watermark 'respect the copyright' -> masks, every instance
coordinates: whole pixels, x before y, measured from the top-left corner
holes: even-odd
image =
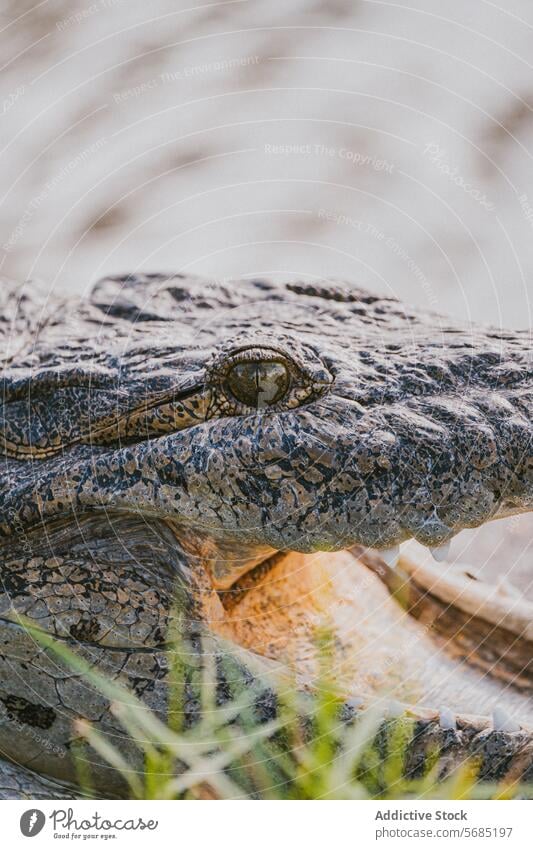
[[[341,159],[355,166],[367,166],[376,171],[384,171],[390,174],[394,169],[394,163],[386,159],[377,157],[372,154],[367,154],[345,147],[339,148],[318,143],[265,143],[264,148],[265,154],[281,157],[297,156],[308,157],[312,156],[333,159]]]

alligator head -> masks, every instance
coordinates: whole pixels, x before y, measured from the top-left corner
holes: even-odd
[[[244,576],[282,552],[330,552],[358,546],[386,551],[411,538],[438,551],[458,532],[515,513],[530,511],[533,505],[532,423],[533,387],[529,334],[453,325],[438,315],[414,311],[393,299],[343,285],[256,280],[210,281],[177,274],[108,278],[97,284],[89,298],[36,311],[19,292],[4,305],[4,398],[0,436],[5,462],[2,481],[0,530],[12,552],[27,538],[29,553],[35,553],[34,534],[43,528],[72,528],[83,517],[134,516],[169,528],[188,561],[188,576],[201,561],[214,591],[230,591]]]
[[[529,333],[452,326],[439,316],[411,311],[395,299],[335,285],[278,284],[257,280],[223,284],[173,275],[106,279],[94,289],[90,301],[52,317],[11,365],[1,435],[7,456],[44,461],[42,475],[61,464],[88,470],[69,492],[82,506],[136,509],[184,523],[197,531],[255,546],[302,551],[341,549],[356,543],[384,549],[412,537],[429,546],[440,546],[461,530],[510,513],[531,510],[533,495],[531,444],[533,389]],[[76,463],[78,445],[91,445],[91,464]],[[14,509],[19,490],[10,494]]]

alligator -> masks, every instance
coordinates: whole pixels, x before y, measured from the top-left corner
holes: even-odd
[[[409,749],[411,770],[420,769],[429,745],[440,747],[449,770],[475,755],[483,779],[533,780],[532,602],[525,592],[506,592],[496,581],[450,567],[446,545],[462,530],[533,510],[533,375],[529,332],[479,327],[408,307],[396,299],[337,281],[215,280],[180,273],[107,276],[82,297],[52,297],[36,284],[1,283],[0,329],[3,382],[1,417],[0,535],[2,585],[0,599],[0,795],[9,798],[63,798],[76,794],[73,722],[82,716],[129,753],[126,735],[102,694],[37,643],[22,621],[23,616],[136,694],[163,718],[168,708],[168,633],[175,618],[203,629],[222,645],[235,644],[245,656],[290,671],[303,689],[312,687],[316,670],[316,632],[325,624],[335,635],[334,674],[348,706],[357,712],[374,698],[413,717],[417,730]],[[90,766],[103,796],[124,793],[119,775],[95,753]],[[417,543],[436,558],[428,562],[403,553]]]

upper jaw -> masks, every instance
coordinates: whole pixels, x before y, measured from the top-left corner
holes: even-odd
[[[316,405],[316,417],[319,422],[327,419],[330,430],[307,419],[310,437],[329,442],[329,447],[336,452],[336,469],[328,484],[328,492],[337,495],[344,505],[337,518],[337,527],[344,527],[344,536],[351,529],[358,542],[375,547],[386,547],[413,537],[428,546],[443,545],[463,528],[476,527],[494,519],[533,509],[533,428],[528,391],[506,393],[465,387],[453,394],[412,395],[391,403],[374,403],[362,409],[343,397],[332,396]],[[347,475],[353,478],[353,490],[348,492]]]
[[[444,544],[463,528],[474,527],[498,517],[533,509],[532,420],[528,388],[455,387],[455,392],[408,394],[399,385],[396,397],[385,398],[391,380],[364,398],[360,388],[364,380],[346,363],[338,373],[329,393],[312,403],[284,413],[212,419],[185,430],[122,449],[79,446],[59,463],[43,463],[36,488],[45,495],[43,504],[37,510],[34,466],[24,466],[29,487],[20,486],[20,472],[13,495],[28,515],[52,505],[73,503],[90,509],[114,507],[178,520],[203,532],[215,531],[229,539],[273,549],[308,551],[345,548],[355,543],[385,549],[412,537],[433,548]],[[73,482],[79,476],[87,485]]]
[[[95,480],[102,465],[102,488],[95,494],[91,486],[77,496],[81,506],[134,510],[176,520],[200,536],[224,539],[242,546],[263,546],[269,550],[307,551],[341,549],[357,543],[384,550],[412,537],[429,547],[441,547],[463,528],[475,527],[503,516],[533,509],[533,480],[525,450],[525,434],[530,425],[526,420],[515,421],[515,443],[504,433],[496,434],[496,451],[484,457],[474,453],[477,433],[471,421],[451,428],[420,414],[407,405],[354,411],[341,400],[331,396],[307,408],[282,417],[265,417],[254,425],[252,441],[242,450],[241,443],[252,425],[244,419],[213,420],[193,431],[185,431],[113,453],[113,467],[130,466],[139,480],[122,494],[113,479],[110,491],[104,491],[109,477],[109,452],[91,459],[91,474]],[[465,432],[470,428],[469,449],[464,449]]]

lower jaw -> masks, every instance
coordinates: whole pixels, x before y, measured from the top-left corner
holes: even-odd
[[[392,595],[381,579],[362,564],[362,558],[348,552],[309,554],[292,553],[272,559],[248,578],[247,586],[235,585],[229,593],[221,594],[223,603],[211,622],[212,629],[242,646],[274,660],[301,685],[312,685],[318,675],[317,630],[323,629],[332,637],[329,673],[341,696],[356,697],[366,703],[384,700],[394,710],[406,707],[417,716],[433,716],[444,709],[447,716],[466,716],[482,723],[507,723],[508,729],[521,726],[533,730],[532,671],[527,659],[531,657],[531,643],[518,633],[507,632],[487,617],[487,607],[464,612],[464,584],[459,584],[456,599],[444,599],[443,605],[430,604],[432,596],[427,567],[421,580],[420,551],[408,546],[396,574],[408,595],[403,607]],[[429,576],[440,574],[453,587],[449,565],[441,562]],[[533,611],[533,603],[521,599],[523,620]],[[418,595],[408,600],[418,575]],[[497,599],[491,598],[489,609],[497,614]],[[475,639],[481,622],[483,626],[478,647]],[[388,573],[382,562],[381,578]],[[442,587],[434,588],[440,600]],[[488,598],[493,589],[488,583]]]

